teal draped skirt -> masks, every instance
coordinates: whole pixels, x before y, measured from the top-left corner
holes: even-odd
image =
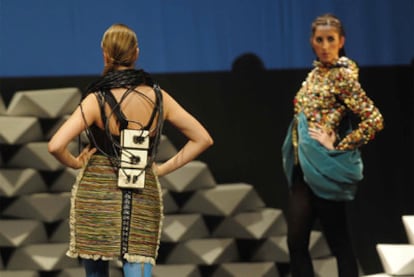
[[[359,149],[345,151],[339,150],[328,150],[317,141],[309,136],[307,118],[303,113],[299,113],[292,121],[289,126],[282,148],[283,164],[283,168],[287,178],[289,187],[292,187],[293,177],[293,172],[295,165],[295,150],[293,145],[292,134],[293,128],[297,127],[298,141],[297,154],[298,162],[302,170],[304,176],[304,180],[316,195],[325,199],[341,201],[346,200],[353,200],[355,196],[358,182],[362,180],[363,176],[363,163]]]

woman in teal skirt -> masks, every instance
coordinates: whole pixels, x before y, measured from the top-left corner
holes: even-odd
[[[314,277],[312,262],[309,251],[309,239],[314,222],[318,218],[330,249],[337,262],[338,273],[340,277],[358,277],[358,267],[348,230],[345,206],[346,202],[354,199],[358,183],[363,177],[363,165],[359,148],[374,138],[376,133],[383,129],[383,118],[378,109],[362,88],[358,79],[358,68],[356,63],[344,54],[345,35],[344,29],[339,19],[331,14],[324,14],[316,18],[312,24],[310,42],[317,59],[294,99],[294,115],[282,148],[283,164],[289,187],[289,196],[287,212],[288,244],[292,277]],[[358,118],[357,126],[352,129],[351,114]]]

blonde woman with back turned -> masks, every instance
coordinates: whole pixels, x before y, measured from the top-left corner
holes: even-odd
[[[104,33],[101,44],[103,53],[104,67],[103,76],[89,87],[85,96],[78,107],[50,140],[48,146],[49,152],[64,165],[76,169],[81,169],[72,191],[70,219],[70,243],[67,256],[81,259],[88,277],[109,277],[109,260],[120,259],[123,263],[124,277],[150,277],[155,264],[159,247],[163,216],[162,195],[158,177],[165,175],[183,166],[193,160],[213,144],[213,140],[208,132],[196,118],[189,113],[153,80],[149,74],[142,70],[134,69],[139,53],[137,37],[133,30],[122,24],[114,24]],[[158,164],[154,163],[162,131],[164,121],[169,122],[180,131],[189,140],[175,155],[165,162]],[[68,150],[68,144],[85,131],[91,144],[75,156]]]

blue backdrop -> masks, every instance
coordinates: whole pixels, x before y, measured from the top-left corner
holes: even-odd
[[[301,68],[309,67],[314,57],[309,45],[310,24],[314,17],[324,12],[333,12],[341,18],[347,31],[346,49],[348,56],[357,60],[361,66],[373,66],[409,64],[414,57],[414,0],[408,0],[312,0],[210,0],[206,1],[190,0],[110,0],[0,0],[0,77],[29,76],[68,76],[100,74],[102,67],[100,40],[104,30],[113,23],[119,22],[127,24],[137,32],[141,51],[138,65],[153,73],[221,71],[230,70],[232,62],[240,55],[249,52],[257,54],[268,69]]]

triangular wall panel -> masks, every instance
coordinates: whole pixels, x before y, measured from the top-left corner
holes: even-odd
[[[239,212],[252,211],[256,210],[265,206],[263,201],[251,185],[243,183],[236,183],[234,184],[217,185],[216,187],[209,189],[197,190],[194,194],[184,205],[181,210],[183,213],[200,213],[208,215],[221,216],[228,216],[236,214]]]
[[[45,227],[42,222],[35,220],[27,220],[12,219],[8,220],[0,220],[0,247],[9,247],[16,248],[25,245],[42,243],[46,243],[48,240],[47,233]]]
[[[24,169],[0,169],[0,196],[13,197],[32,193],[45,192],[47,191],[47,186],[39,172],[35,170],[30,168]]]
[[[42,193],[29,195],[25,196],[21,196],[12,203],[3,211],[3,215],[23,219],[33,219],[49,223],[59,221],[68,218],[69,213],[70,197],[70,192],[55,194]]]
[[[27,91],[19,91],[14,94],[7,109],[7,114],[10,116],[35,116],[41,118],[55,118],[70,114],[71,114],[79,103],[81,98],[81,91],[77,88],[58,88],[56,89],[33,90]]]
[[[39,120],[35,117],[18,117],[4,116],[0,116],[0,143],[7,144],[21,144],[43,140],[43,134]]]

